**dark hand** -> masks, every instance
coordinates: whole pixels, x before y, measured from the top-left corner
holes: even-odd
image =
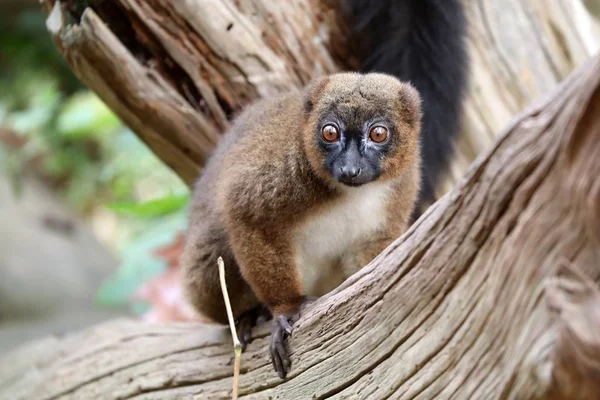
[[[273,320],[272,331],[269,346],[273,366],[280,378],[284,379],[291,366],[291,362],[286,348],[285,347],[285,339],[292,334],[293,329],[291,325],[299,318],[299,313],[291,315],[282,314],[274,316]]]
[[[252,340],[251,336],[252,328],[256,326],[260,319],[264,318],[265,321],[269,319],[271,315],[269,311],[263,306],[259,306],[246,312],[240,316],[236,324],[238,338],[242,346],[242,351],[245,351],[246,347]]]
[[[269,345],[273,367],[278,374],[280,378],[284,379],[291,366],[291,362],[285,344],[285,339],[292,334],[293,329],[292,326],[299,318],[300,312],[292,314],[278,314],[273,317],[272,332]],[[300,309],[303,309],[318,298],[316,297],[306,298]]]

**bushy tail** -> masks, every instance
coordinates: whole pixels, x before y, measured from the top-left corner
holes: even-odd
[[[423,182],[420,199],[420,206],[434,201],[434,190],[441,172],[448,167],[454,150],[454,141],[459,129],[459,119],[467,82],[468,57],[465,41],[467,30],[465,11],[461,0],[342,0],[350,23],[351,43],[356,45],[355,53],[359,58],[361,72],[383,72],[412,83],[421,94],[423,105],[422,138],[423,172]]]

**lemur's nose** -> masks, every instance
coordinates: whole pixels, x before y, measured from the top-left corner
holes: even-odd
[[[340,170],[342,179],[351,179],[355,178],[360,174],[361,170],[359,167],[355,166],[342,166]]]

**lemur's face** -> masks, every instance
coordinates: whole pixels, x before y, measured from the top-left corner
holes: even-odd
[[[330,113],[323,118],[320,131],[317,135],[317,143],[323,154],[323,165],[334,180],[349,186],[359,186],[375,180],[380,176],[383,165],[383,161],[395,142],[393,138],[395,131],[393,124],[384,116],[375,115],[371,118],[352,118],[350,110],[345,113],[339,110]]]
[[[401,175],[403,167],[408,159],[412,159],[411,152],[418,152],[418,137],[420,121],[419,97],[415,89],[387,75],[375,74],[364,75],[349,73],[332,75],[316,82],[309,91],[305,106],[308,118],[304,135],[307,153],[316,172],[328,180],[347,186],[360,186],[379,179],[392,179]]]

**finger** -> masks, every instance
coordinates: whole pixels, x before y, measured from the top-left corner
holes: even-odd
[[[278,374],[281,378],[283,372],[285,377],[285,373],[281,360],[275,346],[270,346],[271,356],[272,362],[274,369]]]
[[[278,370],[278,375],[281,379],[285,379],[286,377],[286,373],[285,368],[284,370],[282,366],[280,370]]]
[[[279,353],[279,358],[281,359],[283,367],[284,367],[286,372],[290,370],[291,362],[288,353],[283,342],[281,342],[276,344],[276,348],[278,353]]]
[[[285,348],[284,350],[279,342],[275,347],[276,359],[278,360],[277,363],[277,371],[280,378],[285,378],[287,373],[288,368],[286,367],[284,359],[282,356],[282,348],[284,353],[285,353]]]
[[[249,337],[248,330],[244,325],[240,325],[240,326],[237,331],[237,335],[239,340],[242,347],[242,352],[244,352],[248,343],[249,343],[248,338]]]
[[[285,347],[285,340],[282,327],[279,327],[275,333],[272,337],[273,341],[272,340],[272,345],[275,349],[281,362],[281,364],[286,372],[290,369],[291,363],[287,350]]]
[[[271,358],[272,363],[275,371],[278,371],[277,364],[277,360],[276,360],[278,357],[275,344],[276,344],[279,333],[275,326],[274,325],[271,335],[269,343],[269,347]]]
[[[292,327],[288,321],[287,317],[283,316],[279,316],[278,318],[278,322],[281,327],[285,332],[287,335],[291,336],[293,331]]]

